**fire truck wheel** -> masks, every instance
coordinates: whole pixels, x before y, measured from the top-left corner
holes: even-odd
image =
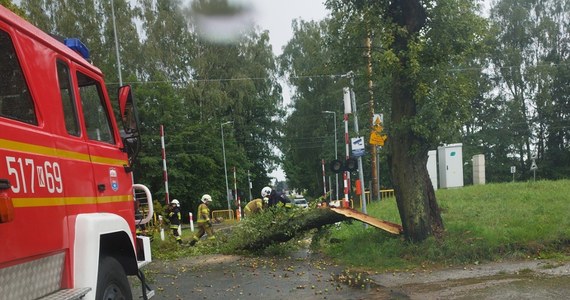
[[[97,285],[96,300],[119,300],[132,299],[132,294],[126,274],[121,264],[113,257],[104,257],[100,259]]]

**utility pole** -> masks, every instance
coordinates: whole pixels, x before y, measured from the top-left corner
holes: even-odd
[[[335,156],[335,160],[338,160],[338,152],[337,137],[336,112],[334,111],[322,111],[322,113],[331,114],[333,114],[334,128],[334,144]],[[338,173],[335,174],[336,186],[336,200],[340,200],[339,193],[339,186]],[[331,200],[332,198],[332,189],[331,191]]]
[[[345,162],[349,161],[350,155],[349,144],[350,142],[349,137],[348,122],[349,118],[348,114],[351,113],[351,108],[350,95],[347,100],[346,93],[344,93],[344,99],[343,97],[344,107],[344,116],[343,116],[345,131],[344,137],[345,141]],[[350,184],[350,173],[346,168],[343,172],[344,199],[342,203],[341,207],[350,207],[349,203],[350,199],[349,200],[350,187],[349,182]],[[343,93],[344,90],[349,88],[343,88]]]
[[[233,121],[228,121],[224,123],[221,123],[221,129],[222,147],[223,153],[224,169],[226,188],[226,196],[228,208],[228,211],[231,210],[230,201],[230,195],[228,181],[227,168],[226,161],[225,148],[224,139],[224,135],[223,126],[229,124],[233,123]]]
[[[237,184],[237,173],[235,165],[233,168],[234,182],[234,187],[235,199],[237,199],[236,203],[237,209],[237,221],[241,221],[242,216],[241,203],[240,198],[238,193]]]
[[[367,53],[367,67],[368,83],[369,101],[370,119],[370,123],[371,129],[374,125],[373,122],[375,110],[374,107],[374,97],[373,88],[372,73],[371,50],[371,34],[369,29],[367,35],[366,41]],[[375,200],[379,199],[379,168],[377,168],[377,146],[371,143],[370,142],[371,164],[372,182],[371,199]]]
[[[248,177],[248,181],[249,197],[249,201],[252,201],[253,200],[252,195],[252,183],[250,177],[250,172],[248,169],[247,173]]]
[[[163,178],[165,189],[165,202],[168,206],[169,202],[170,204],[169,195],[168,179],[167,170],[166,157],[164,133],[164,126],[160,124],[160,132],[161,146],[161,150],[163,166]]]
[[[114,34],[115,44],[116,56],[118,73],[119,81],[119,85],[122,86],[122,84],[121,63],[119,49],[119,45],[117,32],[115,18],[114,1],[112,0],[111,1],[113,30]]]
[[[323,158],[321,161],[322,170],[323,188],[323,200],[326,200],[326,182],[325,165],[325,161]]]
[[[358,137],[359,133],[358,118],[354,88],[354,74],[351,70],[347,75],[350,80],[350,89],[349,87],[350,94],[350,98],[352,105],[352,109],[353,111],[355,132]],[[359,179],[362,187],[364,186],[364,181],[362,161],[362,157],[359,155],[358,160]],[[366,199],[364,189],[362,189],[361,194],[362,212],[366,214],[367,212]]]

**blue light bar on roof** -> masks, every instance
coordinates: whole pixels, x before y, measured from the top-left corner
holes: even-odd
[[[79,39],[75,38],[68,38],[64,40],[64,44],[70,48],[71,49],[78,53],[84,58],[89,61],[89,50]]]

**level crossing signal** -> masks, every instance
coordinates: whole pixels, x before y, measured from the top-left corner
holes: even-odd
[[[351,157],[344,161],[344,162],[340,160],[334,160],[330,162],[330,170],[334,173],[340,173],[344,171],[347,171],[352,172],[357,170],[358,168],[357,161],[356,159]]]

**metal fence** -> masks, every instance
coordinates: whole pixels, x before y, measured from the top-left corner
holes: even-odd
[[[222,223],[225,221],[229,221],[229,220],[233,221],[235,219],[235,215],[233,210],[216,210],[211,212],[212,215],[212,219],[214,223]]]

